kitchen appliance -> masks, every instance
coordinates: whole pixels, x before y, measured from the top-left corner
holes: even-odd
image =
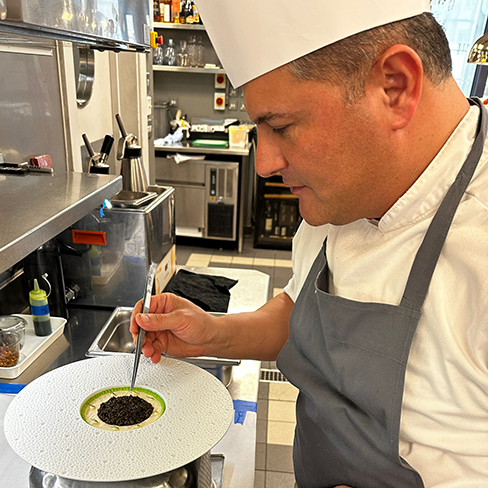
[[[65,478],[32,467],[29,474],[29,478],[30,488],[100,488],[104,487],[109,488],[201,488],[205,486],[199,477],[201,458],[187,465],[176,469],[153,477],[136,480],[117,482],[104,483],[79,481]],[[211,484],[211,488],[223,488],[223,470],[224,456],[220,454],[212,454],[210,457],[213,484]]]
[[[234,118],[232,119],[217,119],[202,117],[191,117],[190,122],[190,140],[203,138],[211,140],[212,139],[228,139],[228,129],[234,124],[238,124],[238,120]]]
[[[72,303],[87,306],[101,307],[133,306],[142,297],[148,269],[152,262],[157,263],[156,278],[156,293],[160,292],[174,273],[176,265],[174,209],[175,208],[174,188],[154,185],[147,189],[155,195],[153,199],[142,201],[139,206],[131,206],[130,201],[122,200],[122,206],[118,207],[116,197],[113,202],[113,207],[102,209],[103,217],[98,209],[92,212],[72,226],[62,234],[64,247],[74,248],[79,254],[62,255],[65,272],[73,283],[80,282],[86,284],[91,280],[91,292],[80,294]]]
[[[119,114],[116,114],[116,119],[122,136],[119,140],[117,159],[121,160],[121,174],[123,178],[123,190],[144,192],[147,191],[148,181],[142,160],[142,147],[137,142],[137,137],[133,134],[127,132]]]
[[[0,5],[0,30],[4,32],[16,32],[22,34],[53,38],[90,45],[99,49],[120,51],[125,50],[148,51],[150,44],[150,11],[149,2],[129,2],[122,0],[116,0],[87,2],[86,0],[1,0]]]
[[[86,134],[83,134],[82,136],[89,155],[86,159],[84,170],[90,173],[101,174],[109,174],[110,165],[107,162],[114,140],[114,138],[110,135],[106,135],[103,141],[100,153],[95,153],[91,144]]]
[[[174,154],[165,158],[156,158],[156,181],[161,184],[169,184],[175,188],[176,211],[175,217],[177,235],[232,241],[237,239],[238,202],[239,162],[211,161],[199,159],[186,158],[179,163]]]

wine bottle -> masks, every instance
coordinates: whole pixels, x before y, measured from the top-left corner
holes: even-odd
[[[153,16],[154,22],[160,22],[161,20],[160,11],[160,7],[159,0],[155,0],[154,2],[153,0]]]

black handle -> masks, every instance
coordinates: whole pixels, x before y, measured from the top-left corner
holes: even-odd
[[[86,134],[83,134],[82,137],[84,141],[86,147],[88,151],[90,157],[93,157],[94,155],[94,151],[90,142]]]
[[[108,156],[112,148],[113,143],[115,138],[110,135],[106,135],[103,141],[103,143],[101,149],[101,154],[106,154],[108,158]]]
[[[119,114],[116,114],[116,120],[118,124],[121,134],[123,138],[126,138],[128,134],[125,128],[122,120]]]

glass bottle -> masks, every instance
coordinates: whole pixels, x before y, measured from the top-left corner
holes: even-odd
[[[153,57],[153,64],[158,65],[162,65],[163,63],[163,56],[164,58],[163,51],[163,38],[162,36],[158,36],[156,40],[157,44],[157,48],[154,50]]]
[[[279,216],[279,205],[281,204],[277,203],[279,204],[275,204],[274,210],[273,221],[274,226],[273,233],[274,236],[279,237],[280,235]]]
[[[171,0],[163,0],[160,4],[160,11],[161,21],[166,23],[170,23],[171,21]]]
[[[273,227],[273,216],[272,212],[271,203],[269,200],[267,203],[265,216],[264,229],[264,235],[267,236],[271,235]]]
[[[205,63],[204,62],[204,48],[201,36],[198,36],[198,41],[196,45],[196,65],[199,67],[204,67]]]
[[[194,22],[192,1],[190,0],[186,0],[185,19],[185,23],[189,24],[193,24]]]
[[[198,8],[194,3],[192,4],[193,10],[193,20],[195,24],[200,24],[200,18]]]
[[[197,67],[197,51],[196,36],[192,35],[193,36],[189,36],[189,40],[187,49],[188,55],[188,62],[189,66],[193,67]]]
[[[179,0],[172,0],[172,6],[171,4],[172,14],[172,22],[175,23],[181,23],[180,21],[181,5],[181,1]]]
[[[188,1],[186,0],[181,0],[181,6],[180,23],[189,23],[187,24],[193,23],[192,19],[193,13],[193,11],[191,11],[191,19],[189,18],[189,14]],[[190,4],[190,10],[191,8],[191,2]]]
[[[179,49],[177,55],[177,65],[179,66],[186,67],[189,65],[188,60],[187,45],[187,41],[183,39],[179,41]]]
[[[160,11],[160,7],[159,0],[155,0],[154,2],[153,0],[153,14],[154,22],[160,22],[161,20]]]
[[[167,47],[164,49],[163,64],[165,65],[172,66],[176,66],[176,59],[174,43],[173,39],[169,39]]]

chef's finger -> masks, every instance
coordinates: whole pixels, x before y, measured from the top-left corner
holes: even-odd
[[[159,340],[155,339],[155,340],[144,345],[142,350],[145,356],[146,357],[151,358],[152,362],[157,364],[160,360],[162,355],[161,353],[162,349],[162,345]]]
[[[149,311],[149,313],[164,313],[170,311],[174,308],[173,301],[168,295],[172,294],[161,294],[157,295],[151,296]],[[130,330],[133,335],[137,335],[138,330],[141,324],[136,323],[136,316],[141,312],[142,308],[142,304],[143,300],[141,298],[136,304],[133,309],[131,316],[130,325]]]
[[[152,296],[151,299],[150,310],[149,308],[150,313],[163,314],[172,312],[178,309],[184,309],[191,308],[196,306],[186,299],[178,296],[172,293],[161,293],[161,294]]]
[[[136,315],[135,319],[138,326],[148,331],[154,331],[171,330],[176,328],[182,322],[169,313],[164,314],[156,313],[151,314],[140,314]]]
[[[152,356],[151,357],[152,361],[156,363],[159,362],[162,356],[166,350],[166,348],[164,344],[164,339],[166,339],[166,334],[161,335],[161,334],[154,340],[153,344],[154,352]]]
[[[136,315],[141,312],[142,306],[142,300],[141,298],[135,305],[131,314],[130,325],[130,331],[133,335],[137,335],[139,327],[136,322],[135,319]]]

